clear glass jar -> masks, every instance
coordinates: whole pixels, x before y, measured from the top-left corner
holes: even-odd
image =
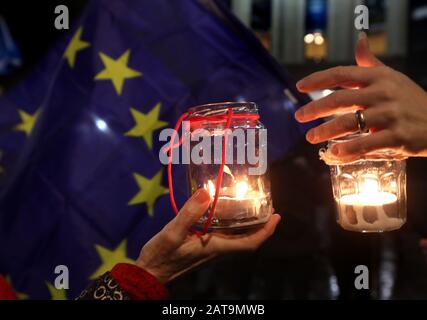
[[[192,195],[198,188],[204,188],[209,191],[212,199],[214,200],[216,181],[222,160],[222,145],[225,133],[227,134],[227,140],[226,156],[221,186],[216,207],[209,225],[211,229],[247,228],[265,223],[272,214],[272,205],[269,181],[265,173],[267,145],[266,139],[262,139],[263,133],[266,134],[264,126],[259,120],[258,110],[255,103],[243,103],[226,102],[198,106],[189,109],[188,119],[190,126],[190,163],[188,167],[188,179]],[[204,226],[210,212],[213,200],[211,205],[196,227]],[[227,112],[231,108],[233,113],[229,128],[226,132]],[[209,144],[200,142],[209,140]]]
[[[350,163],[334,164],[329,164],[334,198],[337,212],[337,222],[346,230],[361,232],[381,232],[399,229],[406,221],[406,160],[394,158],[386,153],[373,153],[359,160]],[[349,138],[333,140],[329,142],[328,148],[333,145],[359,136],[355,135]]]

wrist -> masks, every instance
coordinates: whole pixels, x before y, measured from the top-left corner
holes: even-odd
[[[119,263],[112,269],[111,274],[112,278],[116,280],[121,288],[125,290],[130,295],[132,299],[143,300],[149,299],[150,300],[155,300],[164,299],[168,296],[167,290],[161,282],[153,275],[144,269],[136,265],[131,264]]]
[[[162,272],[156,268],[155,268],[151,266],[147,263],[142,260],[143,259],[138,259],[135,264],[138,267],[151,275],[157,279],[160,283],[165,284],[168,282],[168,278],[164,276]]]

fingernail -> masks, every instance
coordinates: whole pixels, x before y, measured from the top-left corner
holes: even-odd
[[[331,148],[331,153],[336,156],[340,155],[339,154],[339,149],[337,145],[333,145]]]
[[[193,200],[201,204],[205,203],[206,202],[210,201],[210,196],[208,192],[204,189],[198,189],[194,194],[192,197]]]
[[[296,120],[300,121],[301,120],[302,120],[304,112],[302,108],[300,108],[300,109],[296,111],[294,115]]]
[[[358,34],[358,39],[361,40],[366,39],[367,37],[367,35],[364,31],[360,31]]]
[[[205,209],[204,206],[209,200],[210,202],[210,196],[208,192],[204,189],[200,189],[198,190],[197,190],[186,204],[186,210],[191,214],[196,214],[200,212],[200,210]]]
[[[296,85],[296,86],[298,90],[303,89],[303,80],[301,80],[297,82]]]
[[[306,135],[306,139],[310,142],[312,143],[315,142],[315,136],[316,138],[314,130],[309,130]]]

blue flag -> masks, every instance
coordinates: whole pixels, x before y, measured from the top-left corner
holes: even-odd
[[[0,14],[0,75],[4,75],[10,73],[17,67],[21,66],[21,56],[19,51],[9,31],[8,27],[4,19]]]
[[[110,269],[118,262],[131,262],[137,258],[141,247],[173,217],[168,195],[165,170],[157,157],[161,146],[157,136],[162,128],[173,127],[179,116],[191,106],[222,101],[255,101],[260,108],[261,120],[267,127],[269,160],[283,155],[301,139],[307,128],[294,121],[294,113],[300,104],[308,101],[307,97],[296,92],[294,82],[264,49],[252,34],[219,1],[171,0],[92,0],[83,15],[65,39],[59,42],[27,78],[0,100],[0,141],[2,173],[0,207],[0,272],[6,276],[22,298],[55,299],[75,298],[90,281]],[[55,268],[62,265],[69,269],[70,290],[57,290],[54,286]],[[177,199],[180,205],[187,198],[185,180],[175,180],[179,184]],[[177,166],[175,174],[183,176],[184,166]]]

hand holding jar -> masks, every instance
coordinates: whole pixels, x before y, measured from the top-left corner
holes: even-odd
[[[308,131],[306,137],[309,142],[315,144],[361,131],[370,131],[371,134],[343,143],[337,144],[331,148],[331,153],[340,158],[348,160],[358,158],[364,154],[384,149],[390,149],[404,157],[415,156],[427,156],[427,93],[405,75],[382,64],[369,50],[366,35],[361,33],[356,50],[356,59],[358,66],[341,66],[311,74],[297,83],[298,90],[304,92],[339,87],[344,88],[316,101],[312,101],[297,111],[295,117],[300,122],[306,122],[340,113],[347,112]],[[349,112],[359,110],[357,113]]]
[[[167,283],[182,274],[214,258],[227,253],[242,251],[252,251],[256,249],[268,238],[273,234],[276,227],[280,220],[279,214],[273,214],[263,226],[251,232],[237,235],[230,235],[218,233],[209,233],[199,237],[190,230],[190,229],[201,217],[206,211],[211,201],[211,197],[207,191],[203,189],[199,189],[186,203],[177,216],[170,222],[142,248],[140,255],[135,264],[150,273],[163,283]]]

